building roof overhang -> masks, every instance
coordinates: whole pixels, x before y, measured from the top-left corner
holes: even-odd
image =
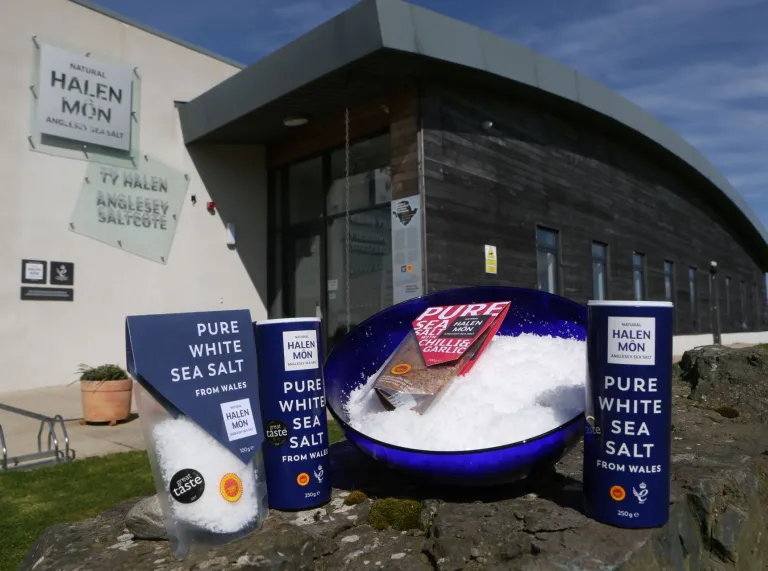
[[[395,88],[406,78],[435,78],[490,87],[578,116],[586,115],[603,129],[629,137],[662,160],[705,182],[708,193],[704,198],[726,216],[750,246],[750,252],[763,269],[768,269],[768,232],[740,194],[706,158],[669,127],[617,93],[561,63],[477,27],[400,0],[365,0],[208,90],[179,109],[185,143],[264,144],[289,136],[291,128],[283,125],[284,116],[303,115],[315,118],[336,114],[346,105],[355,106]]]

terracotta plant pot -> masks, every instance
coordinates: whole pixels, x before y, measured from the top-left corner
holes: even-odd
[[[132,378],[122,380],[96,381],[80,381],[83,413],[83,422],[108,422],[113,425],[119,421],[124,420],[130,416],[132,399]]]

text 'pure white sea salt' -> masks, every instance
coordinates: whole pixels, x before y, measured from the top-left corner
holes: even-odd
[[[197,425],[184,417],[162,421],[153,427],[153,438],[162,478],[172,496],[172,478],[181,472],[193,470],[200,474],[204,487],[202,493],[193,503],[183,503],[169,498],[173,517],[180,522],[216,533],[233,533],[242,530],[260,518],[263,506],[258,495],[257,476],[253,462],[246,465]]]
[[[586,342],[578,340],[528,334],[522,334],[516,337],[496,335],[469,373],[462,377],[456,377],[424,414],[405,409],[386,411],[370,386],[376,375],[371,376],[366,384],[352,391],[346,408],[353,428],[370,437],[386,443],[419,450],[448,451],[476,450],[514,443],[549,432],[583,412],[585,408]]]

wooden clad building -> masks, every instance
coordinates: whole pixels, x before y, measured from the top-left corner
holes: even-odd
[[[583,303],[590,299],[671,300],[676,306],[676,332],[683,348],[711,340],[713,332],[723,332],[723,342],[763,339],[756,333],[768,331],[765,274],[768,263],[768,232],[727,180],[677,134],[619,95],[559,63],[479,29],[398,0],[366,0],[180,107],[185,144],[191,149],[223,145],[257,145],[265,147],[269,186],[267,205],[268,306],[271,317],[317,315],[323,316],[329,346],[352,325],[404,298],[452,287],[493,284],[543,289]],[[392,226],[402,222],[395,208],[407,208],[418,218],[418,244]],[[496,248],[497,273],[486,272],[486,246]],[[411,271],[419,275],[403,287]]]

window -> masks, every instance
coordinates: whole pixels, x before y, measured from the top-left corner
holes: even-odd
[[[558,231],[540,227],[537,227],[536,232],[537,261],[538,279],[538,289],[555,294],[559,294],[558,249]]]
[[[746,329],[748,327],[747,318],[746,287],[745,283],[742,279],[740,282],[740,313],[742,322],[741,324],[742,328]]]
[[[270,317],[323,316],[326,354],[347,331],[346,320],[347,311],[352,326],[393,303],[391,204],[391,143],[389,133],[351,142],[349,169],[349,202],[346,201],[346,153],[341,145],[271,170],[268,174],[270,198],[268,202],[268,305]],[[413,284],[412,275],[403,270],[405,284]],[[347,205],[350,211],[349,232],[345,233]]]
[[[698,314],[697,301],[696,278],[696,267],[689,267],[689,289],[691,313],[691,318],[694,329],[698,329]]]
[[[637,302],[643,300],[645,296],[645,277],[644,273],[645,265],[645,256],[641,253],[633,253],[633,280],[634,298]]]
[[[390,133],[363,140],[350,145],[350,175],[349,210],[354,211],[390,203],[392,197],[390,164],[391,160],[391,146]],[[346,163],[345,150],[342,148],[332,152],[330,160],[330,175],[331,183],[326,195],[326,215],[330,216],[344,213],[346,205]]]
[[[607,293],[607,245],[599,242],[593,242],[591,251],[592,255],[593,294],[593,299],[598,300],[602,300],[606,299]]]
[[[758,323],[760,312],[760,302],[758,294],[758,288],[757,283],[753,283],[753,301],[755,321],[756,325]]]
[[[323,215],[323,162],[322,157],[315,157],[289,166],[287,170],[289,206],[289,223],[294,224],[321,219]]]
[[[673,278],[674,272],[674,263],[670,261],[664,261],[664,276],[665,298],[666,301],[672,302],[674,298],[674,282]]]
[[[726,276],[725,281],[725,311],[726,319],[728,323],[733,323],[733,317],[731,303],[731,278]]]

